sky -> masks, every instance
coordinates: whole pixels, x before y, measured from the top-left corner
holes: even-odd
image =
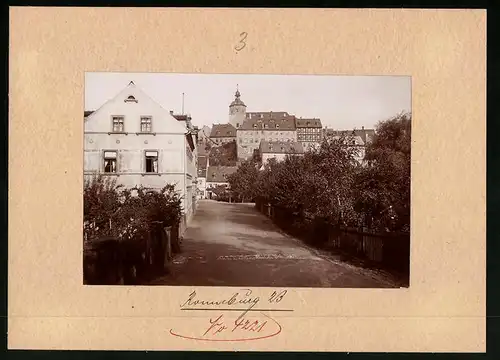
[[[243,74],[186,74],[164,73],[93,73],[85,74],[85,110],[95,110],[119,93],[131,81],[167,110],[172,110],[176,113],[182,113],[182,93],[184,93],[184,113],[191,114],[193,125],[200,126],[221,123],[227,123],[229,118],[229,105],[233,101],[237,85],[241,95],[241,100],[247,105],[247,112],[270,111],[276,112],[285,111],[298,117],[309,118],[320,118],[323,126],[336,129],[372,128],[379,122],[392,117],[404,111],[411,111],[411,76],[336,76],[314,75],[265,75]]]

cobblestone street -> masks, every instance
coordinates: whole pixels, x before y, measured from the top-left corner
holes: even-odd
[[[232,204],[207,200],[200,200],[197,210],[184,235],[181,254],[176,255],[170,267],[170,273],[153,281],[150,285],[230,286],[285,287],[328,287],[379,288],[398,287],[392,279],[374,271],[354,266],[338,260],[335,256],[322,253],[285,234],[272,223],[268,218],[256,211],[253,204]]]

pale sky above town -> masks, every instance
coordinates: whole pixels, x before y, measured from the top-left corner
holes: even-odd
[[[309,118],[320,118],[324,127],[337,129],[372,128],[380,121],[387,119],[403,111],[411,111],[411,78],[407,76],[342,76],[296,75],[186,74],[154,73],[86,73],[85,82],[85,110],[95,110],[119,93],[131,80],[142,90],[166,109],[178,113],[182,113],[182,95],[184,91],[184,113],[191,114],[193,124],[199,126],[228,122],[228,106],[234,99],[237,83],[241,94],[241,100],[247,105],[247,112],[268,111],[285,111],[298,117]]]

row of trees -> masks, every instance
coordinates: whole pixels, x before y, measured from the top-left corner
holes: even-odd
[[[159,191],[155,191],[140,187],[129,189],[117,184],[116,178],[97,175],[85,181],[83,194],[84,200],[84,235],[86,240],[90,242],[96,239],[107,238],[114,238],[122,240],[130,240],[144,237],[155,228],[177,225],[181,217],[181,198],[175,189],[175,185],[169,184]]]
[[[302,156],[290,156],[280,163],[271,159],[262,170],[254,159],[243,162],[236,172],[228,178],[233,195],[244,201],[254,201],[268,203],[304,218],[317,219],[333,224],[341,224],[347,226],[365,226],[373,230],[388,230],[409,231],[410,213],[411,118],[411,113],[403,113],[391,119],[378,123],[373,141],[365,149],[365,160],[362,165],[356,159],[359,155],[360,147],[347,145],[352,143],[351,135],[342,135],[338,137],[325,138],[318,148],[308,151]]]

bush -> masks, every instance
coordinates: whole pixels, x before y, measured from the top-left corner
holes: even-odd
[[[181,198],[175,190],[175,185],[169,184],[159,191],[148,189],[141,186],[126,190],[123,186],[117,184],[116,179],[100,175],[97,175],[85,181],[84,194],[84,233],[86,241],[92,242],[104,237],[112,237],[121,240],[130,240],[138,238],[144,238],[150,232],[159,227],[175,226],[181,219]]]

